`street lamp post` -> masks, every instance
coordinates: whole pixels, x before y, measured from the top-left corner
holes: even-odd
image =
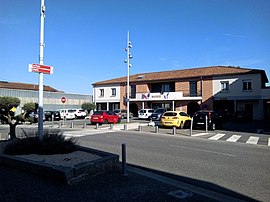
[[[38,113],[38,131],[39,139],[42,140],[43,138],[43,99],[43,73],[40,72],[39,75],[39,94]],[[39,60],[39,64],[42,65],[44,64],[44,28],[45,10],[45,0],[41,0],[41,7],[40,26],[40,51]]]
[[[130,52],[130,48],[132,48],[132,46],[131,42],[129,38],[129,30],[127,33],[127,48],[126,46],[125,50],[127,53],[127,60],[126,58],[125,63],[127,63],[127,81],[126,90],[127,94],[126,96],[127,112],[127,123],[129,123],[129,113],[130,115],[129,108],[129,70],[132,65],[130,64],[130,60],[132,57],[131,53]]]

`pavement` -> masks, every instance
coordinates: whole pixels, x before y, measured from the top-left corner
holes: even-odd
[[[172,175],[168,175],[148,169],[139,168],[129,165],[125,174],[120,171],[112,171],[90,177],[86,179],[69,185],[50,178],[13,168],[7,167],[0,165],[0,201],[5,202],[22,201],[26,202],[45,201],[103,201],[253,201],[255,200],[227,190],[212,190],[210,186],[201,186],[198,184],[190,184]],[[133,129],[138,128],[138,124],[128,125],[128,129]],[[116,125],[116,129],[122,130],[124,126],[122,125]]]

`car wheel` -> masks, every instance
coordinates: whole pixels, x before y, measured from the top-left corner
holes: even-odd
[[[104,124],[108,124],[108,120],[106,120],[108,119],[104,120]]]
[[[121,121],[120,117],[119,119],[118,117],[117,123],[120,123]]]

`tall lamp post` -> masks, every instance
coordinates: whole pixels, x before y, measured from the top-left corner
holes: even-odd
[[[43,73],[40,72],[39,75],[39,94],[38,113],[38,131],[39,139],[42,140],[43,138]],[[40,26],[40,51],[39,60],[39,64],[42,65],[44,64],[44,28],[45,10],[46,10],[45,5],[45,0],[41,0],[41,7]]]
[[[129,70],[132,65],[130,64],[130,60],[132,57],[131,53],[130,52],[130,48],[132,48],[132,46],[131,42],[129,38],[129,30],[127,33],[127,48],[126,46],[125,50],[127,53],[127,57],[125,61],[125,62],[127,65],[127,83],[126,90],[127,94],[126,96],[127,112],[127,123],[129,123],[129,113],[130,115],[129,108]]]

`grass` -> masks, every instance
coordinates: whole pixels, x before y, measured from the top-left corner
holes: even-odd
[[[25,138],[16,139],[7,144],[5,148],[4,153],[10,155],[18,155],[37,154],[44,155],[59,154],[63,154],[72,152],[76,150],[76,139],[72,138],[68,138],[68,139],[60,132],[55,131],[50,133],[49,131],[44,131],[43,141],[39,140],[38,136],[36,135],[26,134]]]

